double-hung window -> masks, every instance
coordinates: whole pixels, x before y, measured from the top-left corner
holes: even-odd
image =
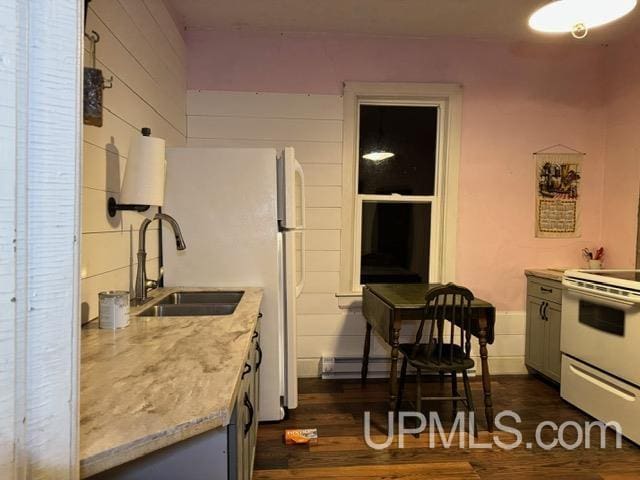
[[[451,281],[455,264],[455,235],[457,188],[457,160],[459,127],[452,113],[459,113],[459,86],[439,86],[445,94],[429,95],[431,85],[383,85],[357,84],[350,93],[348,84],[345,89],[345,173],[353,172],[346,176],[351,188],[346,188],[342,207],[352,210],[345,215],[343,250],[343,289],[356,292],[366,283],[419,283]],[[358,96],[357,87],[366,91]],[[421,86],[425,95],[416,94]],[[389,94],[394,87],[400,91]],[[353,123],[348,121],[353,114]]]

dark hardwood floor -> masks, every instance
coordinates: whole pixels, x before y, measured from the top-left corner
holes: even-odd
[[[279,423],[260,425],[257,447],[254,480],[264,480],[292,478],[321,479],[518,479],[568,480],[575,479],[623,480],[640,479],[640,447],[623,439],[621,449],[615,449],[615,436],[609,431],[605,449],[599,448],[599,432],[592,430],[592,446],[588,449],[582,446],[570,451],[559,446],[548,451],[536,446],[527,449],[525,442],[535,442],[535,427],[546,419],[559,424],[570,419],[582,424],[593,419],[561,400],[558,389],[533,376],[495,376],[492,381],[495,414],[508,409],[520,414],[523,445],[511,450],[503,450],[495,446],[491,449],[459,448],[460,435],[456,435],[452,446],[446,449],[439,443],[429,448],[428,434],[424,433],[418,438],[406,434],[404,448],[398,448],[397,435],[389,449],[374,450],[365,443],[363,430],[364,412],[371,411],[371,434],[375,442],[382,443],[387,435],[387,382],[380,380],[371,380],[363,387],[358,380],[335,380],[301,379],[299,385],[299,408],[291,411],[288,419]],[[285,446],[282,439],[285,428],[318,428],[319,442],[315,445]],[[491,439],[484,422],[480,379],[472,379],[472,388],[480,430],[477,442],[485,442]],[[438,411],[446,428],[451,426],[451,402],[427,403],[427,408]],[[423,390],[423,394],[446,395],[451,391],[449,381],[442,388],[436,378]],[[565,431],[564,439],[570,443],[577,438],[574,427]],[[542,437],[545,442],[551,442],[557,435],[547,427]],[[505,442],[512,442],[515,436],[503,431],[497,435]],[[413,384],[408,384],[405,398],[413,398]],[[463,432],[463,439],[468,446],[469,436]],[[515,426],[514,421],[504,421],[509,426]]]

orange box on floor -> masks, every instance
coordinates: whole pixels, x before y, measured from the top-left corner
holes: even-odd
[[[284,439],[286,445],[309,444],[316,444],[318,441],[318,436],[317,429],[313,428],[313,429],[285,429]]]

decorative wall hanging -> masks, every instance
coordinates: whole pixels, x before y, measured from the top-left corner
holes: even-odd
[[[536,161],[536,237],[545,238],[568,238],[581,236],[580,224],[581,212],[581,163],[585,154],[563,145],[556,145],[533,154]],[[569,149],[571,153],[549,151],[558,147]]]
[[[92,60],[92,67],[84,67],[83,102],[83,118],[84,124],[100,127],[102,126],[103,92],[104,88],[111,88],[113,77],[105,80],[101,70],[96,68],[96,44],[100,41],[100,36],[94,31],[90,34],[84,34],[90,43],[90,52]]]

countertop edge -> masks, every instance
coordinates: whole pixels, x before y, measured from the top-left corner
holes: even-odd
[[[533,277],[546,279],[554,281],[562,282],[563,273],[562,271],[546,269],[525,269],[525,276],[529,277]]]
[[[223,421],[219,417],[199,422],[190,423],[177,428],[175,432],[169,434],[162,432],[152,436],[137,440],[131,443],[119,445],[111,449],[99,453],[80,461],[80,478],[86,478],[137,459],[154,452],[205,432],[228,425],[230,416],[228,413]],[[234,398],[237,391],[237,386],[234,392]]]

